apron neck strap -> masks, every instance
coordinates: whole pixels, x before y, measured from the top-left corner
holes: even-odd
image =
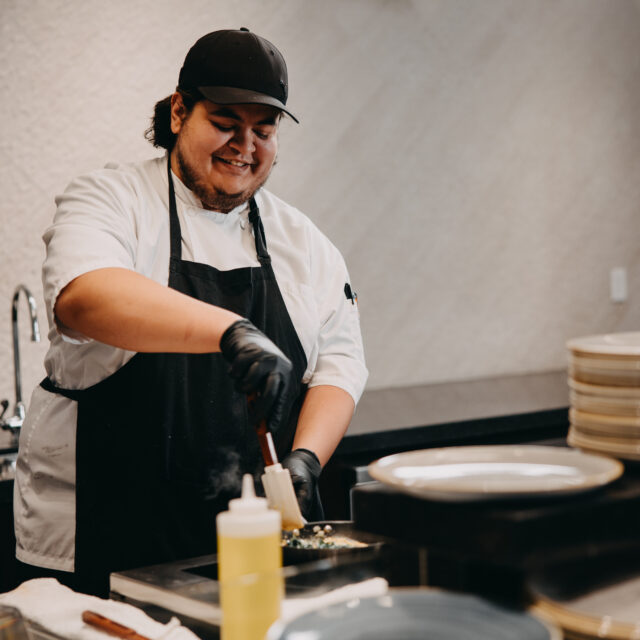
[[[271,259],[268,253],[264,228],[261,220],[258,207],[254,197],[252,197],[249,203],[250,207],[249,216],[249,221],[253,227],[256,250],[257,256],[260,263],[263,267],[268,265],[271,263]]]
[[[174,186],[171,169],[171,152],[169,152],[167,162],[169,193],[170,234],[170,253],[171,257],[181,261],[181,232],[179,220],[177,212],[176,200]]]

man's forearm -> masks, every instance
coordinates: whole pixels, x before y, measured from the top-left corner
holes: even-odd
[[[351,420],[355,406],[353,399],[350,394],[340,388],[327,385],[321,385],[308,389],[300,414],[292,449],[303,448],[313,451],[318,457],[323,467],[329,459],[345,433]]]
[[[83,274],[67,285],[58,296],[55,307],[55,314],[63,332],[65,326],[88,337],[119,348],[140,352],[175,352],[198,353],[215,352],[220,350],[219,341],[225,329],[241,317],[231,312],[195,299],[160,284],[133,271],[120,268],[104,268]]]

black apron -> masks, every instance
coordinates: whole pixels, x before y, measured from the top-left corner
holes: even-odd
[[[222,354],[138,353],[114,374],[93,386],[80,391],[60,389],[46,378],[41,386],[78,401],[76,444],[76,514],[75,573],[84,591],[105,595],[110,572],[202,555],[216,551],[215,515],[227,508],[229,499],[239,495],[242,474],[251,473],[257,479],[263,468],[257,436],[248,416],[246,395],[235,391]],[[280,460],[290,451],[306,386],[301,381],[307,365],[306,357],[286,308],[271,265],[263,227],[255,200],[251,198],[249,220],[253,227],[257,256],[261,266],[219,271],[210,265],[181,260],[181,234],[169,158],[168,162],[171,259],[169,267],[169,287],[200,300],[222,307],[249,319],[291,359],[296,385],[287,396],[288,416],[273,434]]]

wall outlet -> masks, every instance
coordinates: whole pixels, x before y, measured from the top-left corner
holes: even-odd
[[[612,302],[617,303],[625,302],[628,298],[627,269],[622,267],[611,268],[610,275],[610,298]]]

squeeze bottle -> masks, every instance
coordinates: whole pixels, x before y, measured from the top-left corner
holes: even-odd
[[[218,575],[220,587],[220,601],[222,613],[221,640],[263,640],[268,628],[279,616],[284,587],[282,574],[281,515],[279,511],[269,509],[265,498],[255,497],[252,475],[247,474],[243,477],[241,497],[229,501],[229,510],[219,513],[216,518],[218,553]]]

